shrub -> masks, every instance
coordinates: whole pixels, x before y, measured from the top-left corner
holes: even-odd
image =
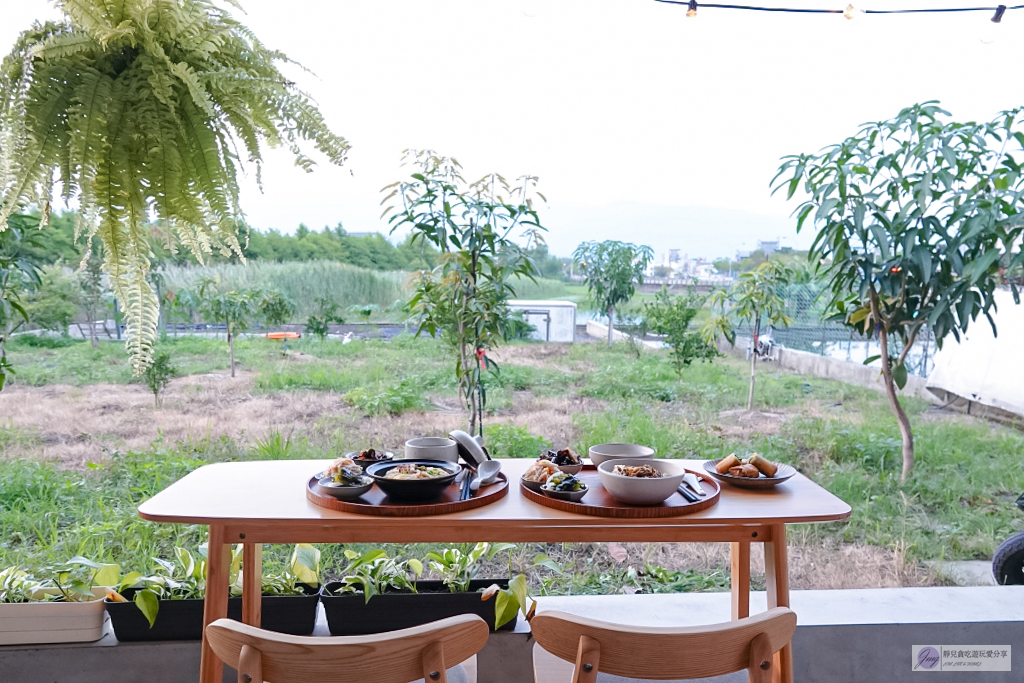
[[[142,379],[153,394],[155,407],[159,408],[161,404],[160,394],[167,386],[172,378],[177,375],[177,370],[171,363],[169,353],[161,350],[154,353],[153,361],[142,374]]]
[[[359,409],[368,415],[375,416],[388,414],[393,415],[398,415],[408,410],[423,408],[423,400],[417,393],[404,383],[385,387],[358,387],[346,393],[342,398],[345,403]]]
[[[527,428],[515,425],[511,421],[507,423],[490,425],[485,428],[485,443],[492,457],[501,458],[536,458],[544,450],[551,447],[551,443],[543,437],[531,434]]]

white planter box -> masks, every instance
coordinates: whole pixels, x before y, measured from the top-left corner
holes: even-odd
[[[105,614],[102,589],[93,589],[98,598],[92,601],[75,603],[63,602],[36,602],[9,604],[0,604],[0,645],[52,643],[81,642],[95,641],[102,637]]]

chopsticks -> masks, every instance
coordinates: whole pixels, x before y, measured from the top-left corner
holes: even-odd
[[[677,490],[685,499],[691,503],[699,502],[699,497],[687,488],[684,484],[680,484]]]
[[[471,495],[471,491],[470,487],[472,480],[475,475],[475,471],[470,467],[465,467],[461,487],[460,496],[459,500],[461,501],[469,499]]]

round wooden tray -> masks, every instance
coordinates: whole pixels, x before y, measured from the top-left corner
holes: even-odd
[[[509,488],[508,480],[504,473],[499,473],[497,482],[480,488],[477,493],[467,500],[459,500],[461,487],[459,482],[454,483],[446,489],[442,497],[435,502],[427,503],[392,502],[376,484],[361,497],[351,501],[345,501],[320,493],[317,487],[318,477],[312,476],[307,483],[306,497],[313,504],[333,510],[367,515],[401,517],[427,516],[451,513],[486,506],[506,496]]]
[[[594,516],[628,518],[648,518],[681,516],[709,508],[718,502],[721,486],[705,473],[686,469],[696,475],[702,487],[709,494],[692,504],[676,492],[662,504],[651,506],[635,506],[619,502],[610,495],[601,483],[596,466],[588,463],[576,477],[588,486],[589,490],[579,503],[547,497],[542,493],[533,491],[520,484],[520,490],[523,496],[541,505],[560,510]]]

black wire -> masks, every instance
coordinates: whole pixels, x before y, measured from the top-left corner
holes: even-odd
[[[791,13],[830,14],[843,14],[846,9],[806,9],[775,7],[766,7],[698,2],[698,8],[734,9],[738,10]],[[1007,11],[1011,10],[1024,9],[1024,5],[1004,6],[995,7],[946,8],[881,10],[856,10],[866,14],[900,14],[923,13],[974,12],[978,11],[995,12],[1002,7]],[[655,0],[658,2],[688,6],[688,0]]]

